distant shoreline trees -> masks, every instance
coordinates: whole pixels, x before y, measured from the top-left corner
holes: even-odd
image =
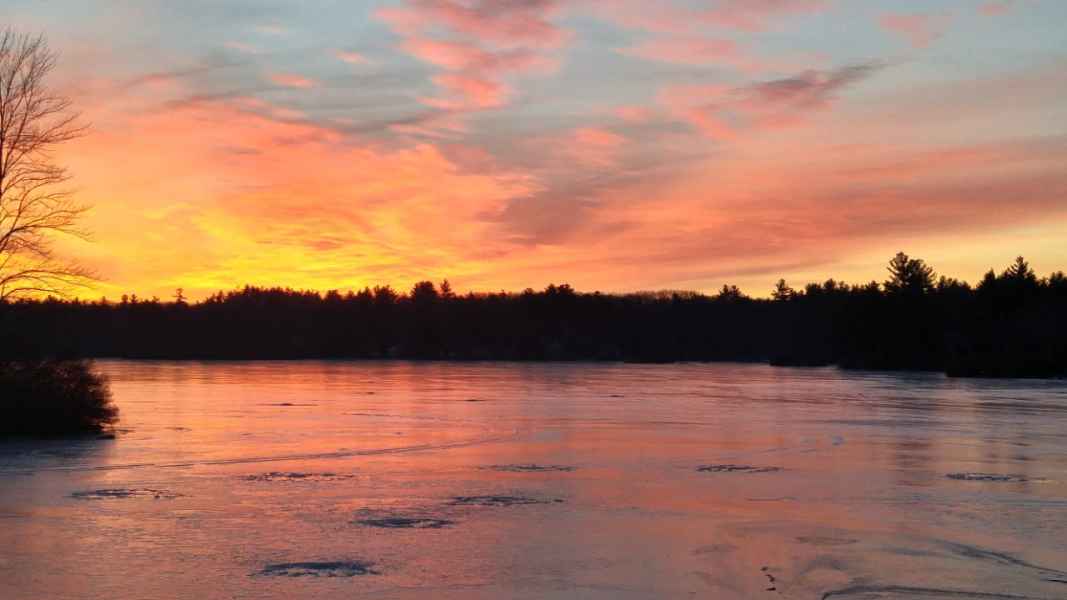
[[[1058,377],[1067,375],[1067,279],[1061,271],[1040,279],[1022,257],[999,274],[991,271],[975,286],[936,274],[925,262],[900,253],[890,261],[887,280],[854,286],[832,280],[795,289],[782,279],[774,288],[771,299],[752,299],[731,285],[714,295],[685,292],[623,294],[579,293],[567,285],[552,285],[541,291],[456,295],[449,285],[420,282],[406,295],[386,286],[346,293],[251,287],[212,296],[200,302],[141,300],[132,295],[119,302],[47,299],[0,302],[0,349],[24,357],[104,357],[158,359],[376,359],[670,361],[766,361],[777,365],[942,371],[955,376],[1012,377]]]

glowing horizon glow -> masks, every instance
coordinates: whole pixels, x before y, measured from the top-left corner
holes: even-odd
[[[169,296],[180,286],[193,299],[249,284],[326,290],[449,279],[457,291],[519,290],[566,282],[585,292],[688,288],[711,293],[727,283],[764,297],[780,276],[795,286],[831,278],[857,283],[885,279],[884,263],[899,249],[924,259],[943,274],[975,282],[990,268],[1002,269],[1022,253],[1042,276],[1067,266],[1067,34],[1067,4],[1050,0],[947,0],[934,6],[917,0],[674,0],[654,5],[636,0],[375,0],[325,4],[312,12],[286,2],[144,0],[138,3],[13,0],[0,9],[0,21],[26,31],[42,31],[62,57],[50,84],[72,97],[93,131],[55,156],[71,169],[79,199],[95,207],[84,222],[96,241],[62,240],[62,247],[104,278],[86,297]]]

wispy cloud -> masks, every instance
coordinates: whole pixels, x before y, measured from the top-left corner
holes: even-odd
[[[302,89],[309,89],[317,86],[318,82],[310,78],[295,74],[287,73],[274,73],[269,75],[270,81],[277,85],[284,87]]]
[[[887,31],[907,39],[914,48],[924,48],[943,35],[951,18],[943,14],[920,14],[886,14],[879,18],[879,22],[882,28]]]
[[[260,24],[253,26],[252,30],[260,34],[268,36],[284,36],[289,34],[289,29],[279,24]]]
[[[370,63],[370,60],[365,56],[359,52],[342,50],[334,51],[334,57],[343,62],[354,65],[365,65]]]
[[[436,27],[448,29],[456,34],[504,46],[559,47],[568,36],[549,19],[559,8],[560,0],[476,0],[472,2],[462,2],[455,0],[408,0],[404,7],[381,9],[378,14],[400,33],[411,37]]]
[[[827,71],[809,70],[790,77],[760,82],[738,87],[718,85],[692,86],[688,85],[668,86],[661,94],[661,102],[676,115],[698,128],[710,137],[728,140],[747,130],[788,127],[801,123],[811,113],[829,109],[845,89],[872,76],[884,67],[884,63],[865,63]]]
[[[606,168],[616,166],[620,152],[628,142],[627,138],[610,130],[600,127],[589,126],[580,128],[571,133],[564,141],[564,153],[581,164],[596,168]]]
[[[712,64],[716,63],[737,64],[742,58],[739,44],[733,40],[725,39],[675,38],[662,38],[644,42],[636,46],[619,50],[621,53],[651,60],[688,64]]]
[[[685,33],[708,27],[751,33],[763,31],[788,18],[815,15],[828,9],[832,3],[826,0],[721,0],[692,4],[668,1],[653,3],[637,0],[590,0],[592,9],[601,16],[629,28],[672,33]]]
[[[830,4],[825,0],[721,0],[710,8],[697,13],[703,21],[725,27],[729,27],[747,31],[758,31],[766,28],[772,20],[784,17],[813,14],[825,10]]]
[[[502,2],[498,0],[482,0],[469,4],[452,1],[410,0],[402,7],[379,10],[378,16],[403,37],[402,48],[413,56],[444,71],[432,77],[442,94],[424,99],[426,105],[459,112],[503,107],[510,102],[515,92],[511,78],[518,74],[551,72],[557,64],[553,54],[569,36],[550,19],[558,9],[557,0],[533,0],[522,2]]]
[[[979,13],[988,16],[998,16],[1006,14],[1012,10],[1016,4],[1016,0],[993,0],[984,2],[978,8]]]
[[[227,41],[224,47],[246,54],[259,54],[263,51],[258,47],[254,45],[242,42],[234,41]]]
[[[648,107],[631,105],[619,107],[613,110],[613,114],[617,117],[628,123],[635,124],[645,123],[652,120],[655,115],[655,111]]]

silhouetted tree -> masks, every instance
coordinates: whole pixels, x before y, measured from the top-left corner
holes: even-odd
[[[890,262],[887,268],[890,274],[890,279],[885,282],[885,289],[891,293],[920,294],[927,293],[933,289],[935,280],[935,271],[919,259],[911,259],[904,253],[900,251]]]
[[[777,301],[787,301],[793,299],[796,294],[795,290],[787,284],[785,279],[780,279],[776,284],[772,294],[772,298]]]
[[[455,297],[455,294],[449,281],[446,279],[441,282],[439,287],[440,291],[440,296],[445,299],[451,299]]]
[[[381,307],[386,307],[395,304],[398,298],[397,294],[390,286],[386,285],[387,286],[379,286],[375,287],[373,292],[374,296],[375,304]]]
[[[1004,278],[1014,280],[1018,282],[1033,283],[1037,283],[1037,277],[1027,261],[1022,256],[1018,256],[1012,265],[1007,268],[1003,275]]]
[[[411,301],[417,306],[426,306],[431,304],[438,299],[438,293],[432,282],[428,281],[423,281],[415,284],[411,292]]]
[[[730,302],[738,301],[747,298],[736,285],[724,285],[721,289],[716,297],[716,299],[723,301]]]
[[[1026,294],[1033,293],[1039,284],[1036,274],[1025,259],[1020,255],[1012,265],[1011,265],[1002,273],[1001,278],[1005,284],[1014,288],[1015,292],[1021,294]]]
[[[1061,294],[1067,291],[1067,275],[1062,271],[1057,271],[1050,276],[1047,280],[1047,284],[1050,289]]]
[[[83,134],[84,129],[77,124],[78,115],[71,110],[71,101],[47,89],[45,79],[55,66],[56,56],[48,47],[43,37],[23,34],[4,28],[0,33],[0,300],[36,294],[62,294],[70,285],[84,283],[90,275],[86,270],[72,263],[62,261],[54,255],[52,237],[57,233],[85,236],[76,225],[85,208],[75,202],[63,185],[69,178],[67,171],[50,160],[52,151],[59,145]]]

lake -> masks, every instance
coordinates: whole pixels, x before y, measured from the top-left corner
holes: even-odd
[[[1062,381],[952,380],[936,374],[887,374],[729,364],[632,365],[355,362],[184,363],[106,361],[98,364],[108,374],[122,418],[117,440],[0,443],[0,598],[11,600],[86,598],[131,599],[348,599],[650,599],[669,598],[1002,599],[1067,597],[1067,384]]]

